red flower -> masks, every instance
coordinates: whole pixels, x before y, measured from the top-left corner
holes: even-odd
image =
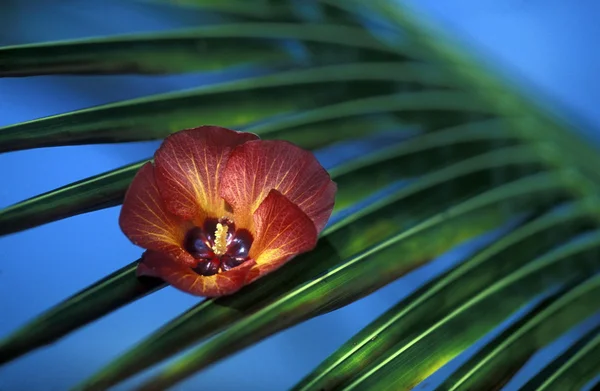
[[[138,268],[138,274],[159,277],[181,290],[195,295],[211,297],[232,294],[245,285],[278,268],[298,254],[311,250],[315,247],[318,235],[324,227],[332,212],[336,187],[325,170],[311,153],[285,141],[262,141],[255,135],[213,126],[204,126],[182,131],[167,137],[155,154],[154,164],[146,163],[136,175],[125,197],[119,221],[122,230],[133,243],[147,249]]]

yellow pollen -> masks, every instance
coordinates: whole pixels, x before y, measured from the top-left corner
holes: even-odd
[[[227,240],[228,226],[220,223],[217,223],[215,234],[214,244],[212,247],[212,249],[217,256],[224,255],[227,250]]]

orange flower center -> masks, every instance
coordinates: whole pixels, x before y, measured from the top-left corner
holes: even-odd
[[[183,247],[187,251],[198,261],[198,265],[191,269],[200,275],[209,276],[222,272],[227,271],[245,262],[248,258],[248,254],[253,241],[253,238],[249,231],[245,229],[236,230],[235,225],[230,219],[224,218],[219,219],[213,218],[207,218],[202,227],[194,227],[187,233]]]

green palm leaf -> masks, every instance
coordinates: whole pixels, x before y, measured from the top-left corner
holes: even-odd
[[[553,283],[567,283],[599,270],[597,253],[600,242],[600,236],[597,232],[590,240],[579,243],[567,245],[558,251],[540,257],[502,278],[429,328],[421,331],[416,337],[398,343],[346,385],[347,389],[379,389],[384,388],[409,389],[425,379],[428,375],[472,344],[515,311],[535,297],[540,292],[551,287]],[[583,264],[580,269],[574,270],[565,266],[564,262],[570,262],[574,256],[580,256],[576,260],[591,258],[590,265]],[[437,347],[432,355],[431,345]]]
[[[349,304],[382,287],[460,243],[519,218],[515,227],[455,267],[430,281],[359,332],[297,385],[294,390],[351,389],[410,389],[539,296],[559,286],[452,373],[438,389],[486,389],[503,385],[531,356],[584,318],[598,311],[600,236],[598,229],[600,182],[598,151],[575,136],[567,124],[521,96],[508,82],[495,78],[402,5],[386,0],[310,0],[318,18],[310,19],[290,1],[186,0],[185,5],[228,15],[226,23],[189,30],[27,45],[0,48],[0,76],[27,76],[48,74],[177,73],[248,66],[260,68],[265,75],[105,105],[0,128],[0,152],[51,146],[160,139],[183,128],[209,123],[251,131],[265,138],[289,140],[311,150],[392,130],[404,140],[329,169],[339,188],[335,214],[315,249],[232,296],[202,301],[83,382],[77,389],[103,390],[211,337],[148,380],[141,390],[163,389],[234,353],[298,323]],[[136,261],[71,297],[0,341],[0,364],[17,358],[164,286],[161,280],[135,277]],[[141,161],[68,185],[0,210],[0,236],[70,217],[119,204]],[[559,389],[589,380],[599,371],[595,359],[599,346],[596,328],[532,379],[524,389]],[[286,44],[301,46],[305,55],[297,57]],[[363,18],[388,26],[364,27]],[[383,29],[395,38],[381,38]],[[406,180],[404,186],[388,186]]]
[[[393,86],[390,82],[444,85],[443,79],[431,73],[429,68],[422,69],[419,64],[391,63],[363,63],[338,65],[250,78],[186,91],[156,95],[45,118],[0,128],[0,152],[48,146],[148,140],[166,137],[171,132],[195,126],[199,121],[231,127],[238,127],[264,120],[268,117],[345,101],[351,96],[357,98],[393,92]],[[481,106],[477,101],[457,92],[442,91],[426,91],[421,98],[440,110],[476,110]]]
[[[146,0],[158,3],[173,3],[184,6],[197,7],[204,10],[213,11],[217,11],[221,13],[228,13],[248,17],[275,19],[279,17],[291,17],[292,13],[291,5],[277,0],[228,0],[224,1],[214,0]]]
[[[12,334],[0,340],[0,364],[8,362],[32,350],[53,342],[79,327],[83,326],[102,316],[165,286],[163,280],[152,278],[136,278],[137,260],[111,274],[88,288],[72,296],[35,319]]]
[[[600,365],[597,358],[600,356],[600,326],[594,328],[587,333],[575,344],[562,355],[554,360],[533,378],[522,387],[522,391],[536,390],[540,391],[545,390],[558,390],[565,389],[569,387],[575,388],[582,388],[590,381],[600,373]],[[594,302],[593,297],[589,302]]]
[[[208,26],[203,28],[158,34],[151,34],[26,45],[1,48],[2,63],[0,76],[8,77],[59,74],[159,74],[201,71],[222,70],[232,66],[249,65],[265,65],[272,66],[299,63],[294,57],[292,52],[284,46],[285,40],[297,40],[303,42],[311,52],[311,63],[334,63],[358,57],[380,60],[398,58],[398,54],[358,28],[333,25],[313,25],[270,23],[245,23],[241,24]]]
[[[519,369],[536,351],[551,342],[568,329],[600,309],[600,303],[594,299],[600,292],[600,275],[596,275],[585,282],[579,284],[567,292],[557,295],[550,302],[530,313],[489,344],[438,388],[440,390],[492,389],[503,385],[515,369]],[[595,251],[590,256],[598,259],[599,251]],[[592,241],[597,243],[600,235],[596,234]]]
[[[554,211],[521,226],[473,256],[456,268],[435,279],[395,306],[352,338],[295,387],[296,390],[308,390],[331,389],[347,384],[353,379],[404,339],[403,346],[411,346],[411,342],[418,343],[420,332],[431,327],[475,294],[512,271],[521,264],[555,246],[556,240],[562,237],[568,237],[591,225],[585,205],[573,205],[566,210]],[[449,360],[448,356],[441,352],[428,360],[423,361],[425,365],[434,364],[440,366],[444,363],[438,359]],[[471,313],[472,319],[476,319],[475,313]]]

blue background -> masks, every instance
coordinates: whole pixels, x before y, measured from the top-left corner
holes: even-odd
[[[429,17],[435,18],[499,72],[522,81],[527,93],[545,95],[576,123],[581,125],[584,136],[600,145],[600,133],[596,131],[600,116],[597,105],[600,100],[600,55],[596,49],[600,28],[597,19],[599,4],[594,0],[411,0],[412,4]],[[110,208],[0,238],[0,335],[7,334],[46,309],[138,257],[141,252],[124,237],[117,226],[118,208]],[[294,384],[350,337],[423,282],[442,271],[494,237],[494,232],[452,251],[426,267],[418,270],[353,305],[294,327],[216,365],[178,386],[176,390],[283,390]],[[61,391],[86,377],[166,322],[198,302],[198,298],[167,288],[116,312],[46,348],[39,350],[0,368],[0,391]],[[193,12],[144,5],[138,2],[114,0],[59,1],[43,0],[0,0],[0,45],[7,45],[194,26],[203,21]],[[137,76],[79,77],[40,77],[16,79],[0,79],[0,126],[120,100],[226,80],[231,75],[213,74],[148,77]],[[158,143],[146,142],[123,145],[102,145],[41,149],[0,155],[0,208],[56,187],[151,156]],[[600,316],[595,316],[535,357],[506,389],[511,389],[574,340],[576,335],[600,322]],[[361,145],[348,145],[333,154],[317,153],[324,165],[330,166],[343,158],[362,152]],[[475,347],[446,367],[456,367]],[[433,377],[439,381],[447,371],[441,370]],[[140,381],[137,377],[118,390]]]

